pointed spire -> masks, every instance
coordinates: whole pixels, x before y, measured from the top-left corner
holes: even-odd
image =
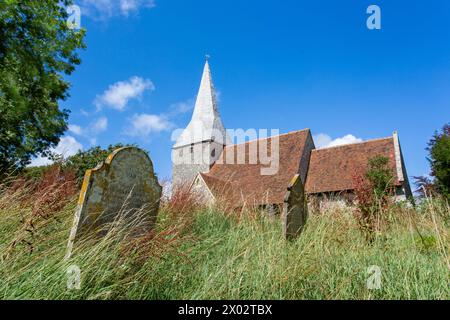
[[[209,56],[207,55],[200,85],[191,121],[187,127],[183,132],[177,141],[174,147],[178,147],[208,140],[215,140],[219,143],[226,144],[227,140],[226,132],[225,130],[218,111],[215,91],[211,75],[210,67],[208,61]]]
[[[206,61],[205,64],[201,81],[200,86],[197,97],[194,110],[193,119],[200,116],[212,116],[214,111],[217,110],[216,99],[214,87],[212,80],[210,69],[208,61]]]

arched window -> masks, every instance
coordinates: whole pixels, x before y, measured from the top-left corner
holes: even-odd
[[[216,155],[216,149],[213,149],[211,152],[211,157],[213,157],[213,159]]]

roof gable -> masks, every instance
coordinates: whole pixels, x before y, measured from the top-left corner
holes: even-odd
[[[307,193],[339,192],[354,189],[353,177],[357,171],[366,169],[370,158],[377,156],[386,156],[389,160],[389,165],[396,180],[394,183],[398,185],[400,184],[397,177],[396,157],[393,138],[389,137],[381,139],[371,140],[365,142],[313,150],[311,153],[309,169],[305,188]]]
[[[218,195],[226,197],[238,206],[245,204],[254,205],[283,203],[284,196],[288,185],[293,176],[303,169],[303,176],[306,176],[307,165],[301,166],[302,159],[309,161],[309,153],[314,146],[309,128],[269,138],[251,141],[243,144],[226,146],[220,158],[212,167],[209,173],[203,173],[202,176],[209,188],[217,197]],[[258,150],[258,147],[267,145],[268,155],[270,157],[270,151],[272,146],[272,142],[276,137],[279,142],[279,148],[278,169],[276,173],[272,175],[266,175],[262,174],[264,168],[268,168],[271,165],[258,156],[251,158],[252,151]],[[244,157],[238,157],[238,153],[246,156]],[[308,156],[303,156],[306,152]],[[237,162],[240,158],[241,162]]]

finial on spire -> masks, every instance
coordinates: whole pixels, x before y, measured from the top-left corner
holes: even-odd
[[[205,59],[207,62],[210,58],[210,55],[208,54],[205,55]]]

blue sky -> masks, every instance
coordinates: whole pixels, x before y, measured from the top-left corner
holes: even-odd
[[[70,155],[78,148],[88,149],[92,145],[106,146],[113,143],[135,143],[149,151],[160,179],[171,176],[171,134],[174,129],[186,126],[190,118],[203,67],[205,54],[209,54],[214,83],[219,93],[219,108],[226,128],[275,128],[282,133],[309,127],[320,144],[335,143],[338,138],[346,137],[343,141],[362,140],[390,136],[394,130],[398,130],[409,176],[422,175],[429,172],[425,148],[432,134],[450,120],[450,2],[446,0],[415,1],[383,0],[310,1],[288,0],[281,1],[141,0],[74,0],[82,9],[81,26],[87,29],[87,50],[81,52],[82,63],[68,79],[72,85],[70,98],[60,105],[70,110],[70,129],[56,149]],[[376,3],[381,9],[381,30],[370,30],[366,27],[367,7]]]

